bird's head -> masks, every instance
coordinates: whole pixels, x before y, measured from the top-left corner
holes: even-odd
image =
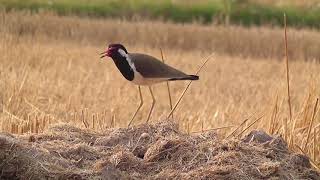
[[[107,49],[107,50],[101,53],[101,58],[107,57],[116,58],[120,56],[124,56],[128,53],[125,47],[121,44],[110,44]]]

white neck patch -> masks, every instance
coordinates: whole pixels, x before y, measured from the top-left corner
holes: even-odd
[[[130,66],[135,72],[136,70],[135,66],[128,54],[122,49],[118,49],[118,53],[119,52],[121,56],[125,57],[125,58]]]

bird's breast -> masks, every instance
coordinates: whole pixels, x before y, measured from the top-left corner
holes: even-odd
[[[134,71],[126,60],[114,60],[114,62],[118,69],[121,73],[127,80],[132,81],[134,78]]]

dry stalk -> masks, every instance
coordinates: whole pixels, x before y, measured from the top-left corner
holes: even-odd
[[[318,97],[314,106],[311,120],[308,127],[307,136],[305,144],[303,150],[306,150],[306,148],[308,144],[310,136],[310,135],[312,128],[313,123],[316,115],[317,113],[317,108],[319,99]]]
[[[3,107],[3,112],[4,112],[10,116],[10,117],[15,119],[19,121],[19,123],[22,123],[27,121],[25,120],[20,118],[11,113],[4,108]]]
[[[11,132],[14,133],[15,133],[15,125],[13,124],[11,124]]]
[[[317,145],[316,147],[317,137],[317,128],[314,128],[313,131],[313,158],[315,162],[317,161],[316,156],[316,149]]]
[[[277,116],[278,108],[278,96],[277,94],[274,107],[272,113],[270,121],[269,130],[270,134],[274,134],[273,133],[275,126],[275,121]]]
[[[291,128],[291,131],[288,144],[289,148],[290,146],[291,148],[294,143],[294,139],[293,137],[295,133],[294,132],[296,128],[297,118],[294,118],[293,120],[293,124]],[[304,120],[308,119],[307,118],[308,110],[308,106],[311,98],[311,94],[309,93],[308,97],[305,103],[303,104],[305,104],[303,110],[304,116]],[[306,122],[305,120],[304,122]]]
[[[170,90],[169,82],[167,81],[166,80],[167,89],[169,98],[170,106],[170,108],[171,112],[173,108],[172,103],[172,98]],[[161,54],[162,62],[165,63],[163,52],[161,47],[160,49]],[[174,117],[173,112],[171,115],[173,121]]]
[[[30,116],[32,116],[28,114],[27,119],[27,125],[29,129],[28,129],[31,134],[32,132],[32,124]]]
[[[25,98],[24,99],[26,103],[27,104],[32,108],[41,113],[46,114],[42,111],[37,107],[31,103]]]
[[[250,118],[246,118],[234,131],[233,129],[233,132],[229,134],[226,138],[227,139],[234,135],[245,123],[255,115],[255,113],[250,116],[248,117]]]
[[[113,114],[112,116],[111,127],[114,128],[115,128],[116,116],[116,114]]]
[[[95,114],[92,114],[92,129],[95,129]]]
[[[4,101],[2,95],[2,93],[0,93],[0,114],[3,113],[4,105]]]
[[[295,131],[294,133],[296,126],[297,118],[294,118],[293,121],[290,133],[288,138],[288,142],[286,143],[288,143],[288,147],[292,147],[292,146],[294,143],[294,137]]]
[[[263,115],[261,116],[254,121],[248,126],[237,135],[240,136],[248,129],[252,126],[257,122],[260,120],[265,116]]]
[[[76,109],[73,114],[73,122],[76,123],[77,119],[76,117],[77,113]]]
[[[17,125],[17,134],[22,134],[22,126]]]
[[[190,81],[180,96],[178,100],[169,114],[168,113],[167,119],[172,115],[174,111],[177,107],[180,102],[184,96],[186,92],[190,86],[193,81]],[[209,55],[206,59],[202,65],[195,74],[196,75],[200,74],[199,73],[206,64],[214,54],[215,53],[213,53]]]
[[[317,165],[315,161],[312,160],[314,159],[309,158],[309,159],[311,163],[314,167],[316,169],[319,171],[320,171],[320,167]],[[306,153],[299,145],[295,144],[295,145],[304,155],[308,157],[308,155]]]
[[[47,124],[46,120],[47,122],[47,115],[43,115],[42,124],[43,130],[44,130]]]
[[[89,126],[88,122],[85,120],[85,116],[84,111],[82,108],[81,113],[82,121],[85,126],[85,128],[88,128]]]
[[[100,117],[98,113],[97,116],[98,125],[101,132],[103,129],[102,127],[104,126],[101,124],[103,124],[101,120],[104,118],[103,114],[100,115]]]
[[[304,112],[303,121],[304,122],[306,122],[308,118],[309,111],[309,107],[311,99],[311,94],[310,92],[307,100],[305,104],[303,114]]]
[[[104,116],[100,118],[102,119],[100,120],[102,128],[106,128],[108,125],[107,126],[108,123],[106,122],[110,120],[109,117],[107,121],[107,110],[104,110],[102,116]]]
[[[35,131],[33,132],[38,133],[38,115],[36,115],[35,118],[34,129]]]
[[[287,27],[286,18],[286,14],[284,14],[284,32],[285,50],[286,68],[286,72],[287,90],[288,101],[289,109],[289,122],[291,122],[292,116],[291,100],[290,95],[290,86],[289,79],[290,81],[289,74],[289,67],[288,56],[287,39]],[[288,136],[288,122],[286,118],[284,124],[285,139],[287,140]]]
[[[234,131],[229,134],[226,138],[227,139],[232,136],[236,133],[236,130],[237,132],[239,128],[240,130],[240,126],[241,127],[250,119],[248,118],[244,120]]]
[[[28,73],[25,73],[25,74],[21,83],[19,87],[19,89],[17,93],[17,97],[19,95],[24,85],[28,75]],[[13,93],[11,97],[9,99],[7,105],[7,107],[9,107],[15,94]],[[27,68],[25,66],[23,71],[27,71],[25,69]]]
[[[201,121],[201,131],[204,132],[204,118],[202,118]]]

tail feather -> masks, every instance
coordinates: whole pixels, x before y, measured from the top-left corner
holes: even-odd
[[[184,77],[170,78],[169,81],[184,80],[199,80],[199,76],[195,75],[189,75]]]

